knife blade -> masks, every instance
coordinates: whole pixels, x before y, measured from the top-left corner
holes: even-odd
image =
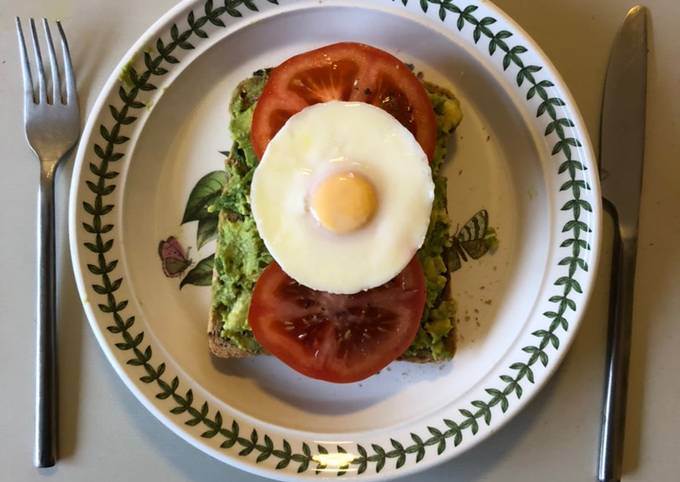
[[[647,9],[637,5],[629,11],[618,33],[611,52],[606,75],[603,99],[600,136],[600,169],[603,197],[615,206],[623,235],[631,235],[637,232],[642,175],[642,164],[644,153],[645,108],[647,48]]]
[[[600,174],[605,208],[612,216],[615,226],[612,265],[604,398],[597,477],[600,482],[620,481],[622,466],[632,321],[639,216],[643,169],[645,129],[647,52],[647,9],[638,5],[629,11],[615,40],[610,56],[604,89],[600,137]]]

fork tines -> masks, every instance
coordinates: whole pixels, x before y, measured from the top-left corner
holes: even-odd
[[[16,23],[17,33],[20,46],[20,54],[22,66],[24,89],[24,102],[38,104],[46,103],[51,104],[68,104],[76,100],[76,92],[75,79],[67,41],[61,24],[58,20],[56,23],[59,34],[63,59],[63,80],[65,88],[62,94],[62,80],[49,25],[47,20],[43,18],[43,26],[50,66],[51,76],[51,96],[47,91],[47,83],[40,45],[34,18],[30,19],[31,36],[35,58],[35,68],[37,75],[37,97],[34,89],[33,80],[28,53],[20,19],[16,17]]]

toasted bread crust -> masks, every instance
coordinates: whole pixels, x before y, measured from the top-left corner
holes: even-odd
[[[253,356],[253,354],[241,349],[220,336],[222,325],[222,321],[218,312],[213,308],[210,312],[208,328],[208,344],[210,352],[215,356],[219,358],[243,358]]]

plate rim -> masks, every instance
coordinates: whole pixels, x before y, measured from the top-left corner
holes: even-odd
[[[88,117],[76,156],[69,198],[69,243],[73,268],[79,295],[91,327],[109,362],[125,384],[149,411],[176,434],[196,447],[221,461],[225,461],[241,469],[264,476],[288,480],[301,480],[291,471],[275,470],[250,459],[218,451],[187,432],[181,422],[171,419],[172,415],[163,411],[141,390],[138,379],[134,378],[117,358],[98,320],[92,304],[87,300],[92,288],[85,285],[84,271],[85,265],[81,259],[81,248],[78,221],[81,208],[78,204],[87,152],[91,145],[96,125],[106,107],[106,102],[119,81],[119,73],[146,45],[168,29],[176,17],[183,13],[203,7],[212,0],[183,0],[154,22],[124,55],[102,88]],[[593,292],[595,273],[601,252],[602,213],[598,175],[591,175],[589,179],[591,195],[591,216],[594,221],[591,225],[590,266],[583,274],[588,282],[586,291],[579,300],[581,310],[574,310],[570,323],[571,327],[565,334],[559,349],[555,351],[540,380],[523,398],[517,400],[507,416],[502,417],[500,422],[492,425],[490,430],[484,431],[465,444],[465,451],[485,439],[508,421],[515,413],[524,408],[553,374],[564,358],[574,340],[577,330]],[[487,8],[495,17],[500,18],[510,26],[511,36],[519,35],[523,44],[529,47],[558,91],[559,97],[570,110],[568,118],[575,125],[571,128],[580,135],[572,139],[581,145],[572,147],[580,150],[591,167],[590,172],[596,168],[595,157],[585,124],[578,108],[562,77],[549,59],[535,41],[511,18],[495,5],[488,1],[466,0],[467,7],[463,10],[469,15],[479,7]],[[401,459],[399,455],[396,468],[383,472],[356,474],[336,468],[328,477],[344,474],[344,478],[383,479],[401,476],[424,469],[462,453],[444,450],[433,457],[424,458],[420,464],[399,463]],[[405,7],[409,4],[429,5],[432,9],[443,4],[457,8],[453,1],[413,0],[393,0],[392,5]],[[319,3],[318,7],[356,4],[338,1]],[[257,5],[265,0],[244,1],[237,3],[236,7],[240,8],[250,3]],[[383,448],[382,457],[373,462],[376,466],[387,458],[398,458],[386,455]],[[305,3],[304,0],[291,0],[283,3]],[[384,4],[388,1],[374,0],[372,4]],[[423,445],[424,454],[431,455],[432,451],[427,451]],[[369,458],[380,453],[374,449]],[[398,447],[393,444],[394,450],[399,451]],[[433,20],[423,11],[428,20]]]

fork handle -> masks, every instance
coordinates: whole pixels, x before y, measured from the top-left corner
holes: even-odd
[[[598,482],[617,482],[621,480],[626,411],[631,340],[637,241],[634,237],[622,238],[620,227],[617,225],[615,231],[611,280],[605,391],[600,439],[600,449],[598,461]]]
[[[56,342],[55,259],[54,167],[42,165],[38,201],[38,289],[36,347],[36,385],[34,466],[39,467],[50,467],[56,463],[57,428]]]

